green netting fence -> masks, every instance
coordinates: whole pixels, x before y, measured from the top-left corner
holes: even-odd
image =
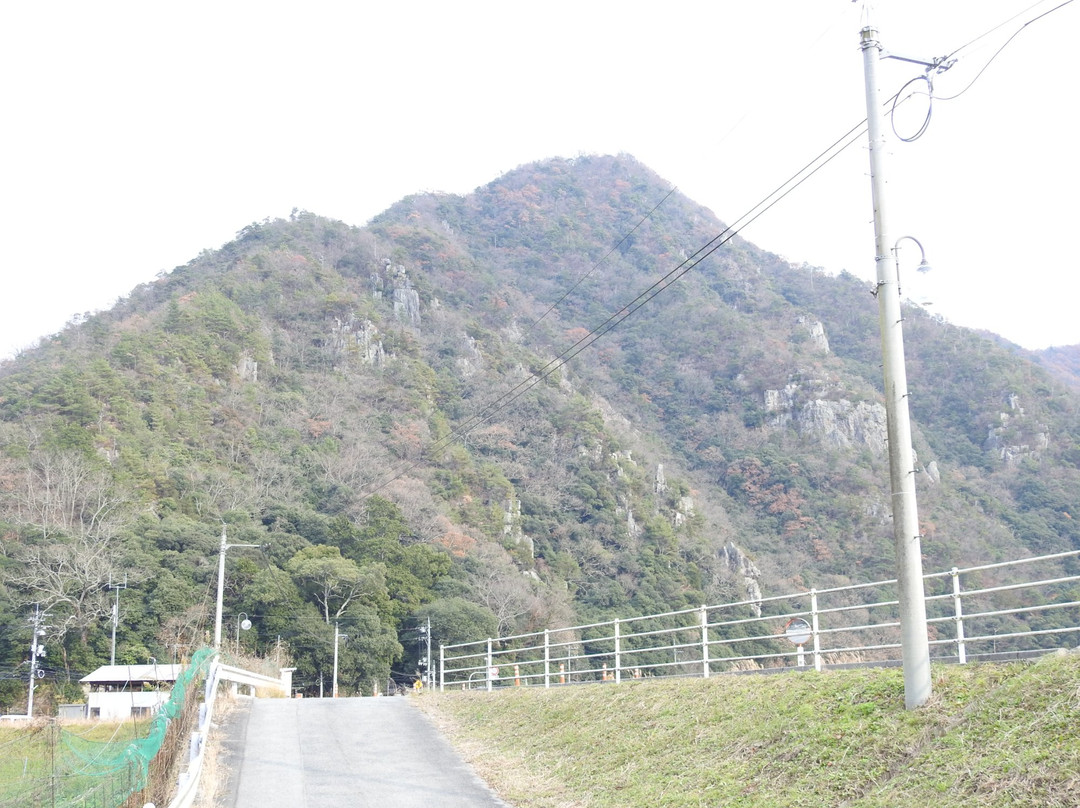
[[[206,647],[195,653],[176,681],[167,700],[148,723],[104,723],[63,726],[54,721],[0,730],[0,808],[123,808],[151,802],[165,806],[175,786],[179,766],[187,757],[187,738],[198,715],[199,685],[204,681],[215,651]]]

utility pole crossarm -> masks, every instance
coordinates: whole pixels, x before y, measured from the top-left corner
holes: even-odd
[[[909,57],[896,54],[881,50],[880,55],[880,59],[890,59],[919,65],[936,72],[943,72],[948,70],[956,63],[956,59],[951,59],[947,56],[935,57],[929,61],[913,57]]]

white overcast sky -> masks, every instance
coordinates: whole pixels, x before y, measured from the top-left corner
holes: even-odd
[[[878,0],[870,11],[852,0],[670,0],[662,4],[623,0],[460,2],[252,2],[7,3],[0,13],[0,236],[0,357],[25,348],[82,312],[106,309],[135,286],[222,245],[250,222],[286,216],[296,207],[360,226],[407,194],[426,189],[465,193],[524,163],[582,153],[629,153],[727,222],[734,221],[866,115],[859,33],[869,12],[887,51],[924,59],[959,51],[957,64],[934,82],[938,97],[959,93],[990,62],[969,90],[954,101],[935,100],[928,132],[911,145],[890,138],[888,173],[889,234],[916,236],[926,247],[935,272],[923,279],[936,311],[955,323],[992,330],[1028,348],[1080,344],[1080,268],[1075,248],[1078,179],[1075,47],[1080,35],[1080,3],[1024,0]],[[864,138],[742,232],[746,238],[791,260],[874,278],[874,252],[866,142]],[[878,68],[883,99],[922,72],[918,66],[887,60]],[[914,279],[918,251],[908,249],[901,264]],[[991,57],[1025,22],[1050,11],[1020,32],[991,63]],[[909,114],[897,126],[916,128]]]

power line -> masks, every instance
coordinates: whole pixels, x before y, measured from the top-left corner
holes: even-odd
[[[624,243],[631,237],[636,230],[656,212],[676,191],[678,187],[672,187],[664,197],[630,230],[599,260],[583,275],[537,319],[528,327],[529,333],[580,286],[602,264]]]
[[[865,119],[846,132],[730,225],[663,276],[556,357],[486,406],[450,433],[437,441],[426,450],[425,455],[429,457],[488,421],[538,384],[549,377],[599,339],[607,334],[716,251],[859,139],[865,132]],[[421,464],[424,458],[408,464],[369,491],[373,495]]]
[[[1036,2],[1005,20],[1001,22],[949,53],[947,58],[954,58],[961,51],[971,46],[975,43],[988,36],[1013,21],[1025,15],[1038,6],[1046,2],[1046,0],[1038,0]]]
[[[541,368],[494,400],[451,432],[431,445],[424,453],[428,458],[491,419],[611,331],[698,265],[862,137],[866,130],[865,119],[839,138],[745,213],[690,256]],[[369,494],[376,493],[420,465],[425,457],[408,464],[372,489]],[[1026,22],[992,56],[990,62],[1028,25],[1073,2],[1066,1]],[[915,135],[907,138],[896,135],[903,141],[915,140],[925,132],[930,122],[933,96],[931,80],[927,79],[931,103],[924,121]],[[893,109],[913,96],[900,96],[918,78],[909,82],[886,102]],[[1016,16],[953,51],[952,56],[1008,22]],[[952,97],[939,97],[939,100],[951,100],[966,92],[988,66],[989,61],[965,89]],[[555,304],[561,303],[578,286],[580,281]],[[618,248],[617,244],[605,257]],[[597,268],[599,261],[586,276]],[[540,319],[550,312],[550,308]]]
[[[955,100],[967,92],[981,77],[995,59],[1011,44],[1013,40],[1031,24],[1072,3],[1074,0],[1066,0],[1062,3],[1034,17],[1026,22],[1011,35],[994,53],[967,85],[963,89],[951,96],[939,96],[937,100],[946,101]],[[954,55],[974,42],[989,34],[1021,15],[1018,14],[981,35],[967,44],[953,51],[950,56]],[[1035,7],[1031,6],[1028,10]]]

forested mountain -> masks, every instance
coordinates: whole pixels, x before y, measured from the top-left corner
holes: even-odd
[[[893,562],[876,303],[864,281],[794,265],[735,237],[663,291],[653,286],[721,234],[725,226],[630,157],[553,159],[518,169],[468,195],[424,194],[406,198],[360,229],[304,212],[243,228],[234,241],[136,289],[112,310],[84,318],[0,370],[0,669],[16,675],[28,647],[30,603],[48,609],[48,670],[60,682],[109,660],[113,583],[128,582],[119,595],[118,663],[170,659],[206,641],[212,632],[219,538],[261,547],[227,552],[224,634],[230,644],[291,654],[299,684],[313,693],[331,668],[335,622],[350,637],[342,647],[342,679],[350,691],[416,672],[421,627],[430,618],[437,643],[891,577]],[[928,570],[1080,548],[1080,530],[1071,512],[1080,498],[1080,398],[1020,350],[911,308],[905,322],[924,550]],[[17,703],[16,682],[0,682],[6,701]],[[241,612],[255,623],[251,633],[237,629]]]
[[[1048,348],[1035,353],[1037,360],[1054,375],[1075,389],[1080,389],[1080,345],[1073,345]]]

